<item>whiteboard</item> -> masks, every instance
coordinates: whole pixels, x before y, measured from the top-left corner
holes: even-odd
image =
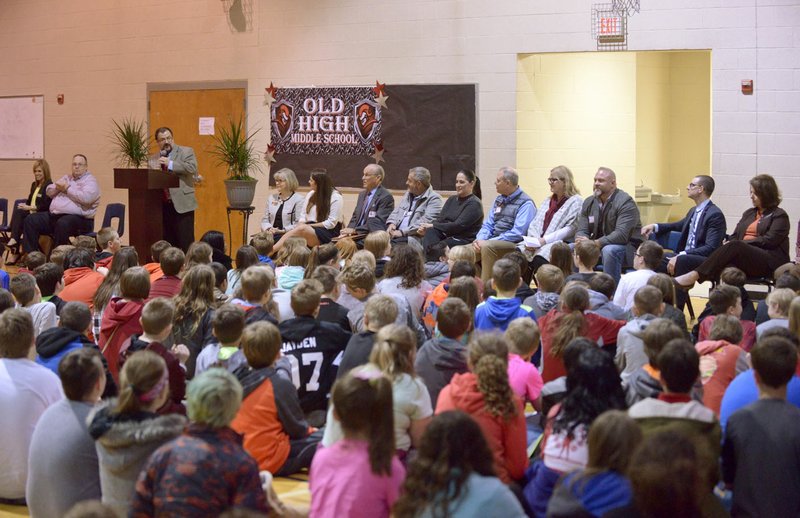
[[[0,97],[0,159],[33,159],[44,158],[44,97],[40,95],[8,97]]]

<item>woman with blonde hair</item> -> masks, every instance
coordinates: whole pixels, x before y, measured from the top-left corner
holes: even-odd
[[[273,174],[276,191],[268,198],[261,224],[261,230],[272,233],[278,233],[293,230],[300,218],[300,211],[304,198],[300,193],[296,192],[300,185],[293,170],[284,167]]]
[[[89,433],[96,442],[99,461],[102,501],[113,507],[119,516],[127,516],[135,489],[135,484],[147,460],[156,449],[181,434],[187,422],[185,417],[175,414],[159,415],[155,412],[166,403],[169,397],[168,370],[164,359],[150,351],[140,351],[131,355],[124,364],[120,374],[120,389],[118,399],[103,401],[89,417]]]
[[[18,204],[12,208],[12,215],[10,225],[10,238],[6,246],[18,249],[23,230],[24,220],[29,214],[39,212],[47,212],[49,209],[51,198],[45,194],[47,186],[52,183],[50,167],[47,161],[43,159],[34,160],[33,169],[34,181],[32,182],[29,194],[26,201]],[[16,256],[12,254],[6,264],[14,264],[16,261]]]
[[[508,375],[508,346],[501,335],[492,333],[479,335],[472,339],[469,345],[468,362],[471,372],[454,375],[450,383],[439,394],[436,409],[437,414],[450,410],[461,410],[473,417],[481,427],[494,457],[494,469],[501,480],[507,484],[521,479],[528,464],[526,426],[522,402],[513,392],[509,384]]]
[[[395,443],[398,457],[401,461],[405,461],[410,449],[418,447],[423,434],[433,415],[430,396],[424,382],[415,374],[414,367],[417,345],[416,335],[406,325],[390,324],[382,328],[375,336],[375,344],[370,355],[369,364],[355,369],[377,370],[392,382],[394,426]],[[338,424],[332,417],[335,410],[330,407],[323,443],[326,448],[342,437]]]
[[[529,262],[529,270],[533,276],[540,266],[551,262],[551,251],[553,244],[561,242],[568,242],[572,240],[577,228],[577,218],[580,212],[583,201],[575,184],[572,172],[566,166],[560,165],[550,171],[548,179],[551,194],[541,202],[535,216],[528,229],[527,238],[517,247],[524,253]]]
[[[174,343],[187,345],[190,355],[186,363],[187,379],[191,379],[194,374],[196,359],[205,344],[209,343],[212,339],[212,322],[214,314],[215,302],[214,296],[215,274],[209,265],[198,265],[186,272],[181,284],[181,290],[175,298],[175,314],[173,332]]]

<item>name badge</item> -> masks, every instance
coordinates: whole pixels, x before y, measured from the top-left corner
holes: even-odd
[[[409,210],[406,214],[406,216],[411,216],[413,215],[413,211]]]
[[[502,208],[498,206],[498,207],[495,208],[494,212],[495,214],[499,214],[501,212]]]
[[[590,224],[594,224],[595,220],[594,216],[590,216],[589,215],[588,220]]]
[[[376,211],[369,211],[367,216],[371,218],[376,216]]]

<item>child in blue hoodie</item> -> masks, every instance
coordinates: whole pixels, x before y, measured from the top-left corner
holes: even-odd
[[[531,307],[523,304],[515,295],[517,289],[522,281],[519,265],[514,261],[507,259],[501,259],[495,263],[492,269],[492,283],[497,292],[497,296],[491,296],[484,302],[478,305],[475,312],[475,330],[494,330],[505,331],[509,323],[516,318],[528,316],[536,322],[536,317]]]

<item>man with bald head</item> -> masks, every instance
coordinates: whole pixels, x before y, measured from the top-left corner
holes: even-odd
[[[347,227],[341,230],[341,236],[345,237],[360,234],[366,234],[373,231],[386,230],[387,220],[394,208],[394,199],[387,189],[381,185],[385,175],[383,168],[377,164],[369,164],[364,168],[362,178],[363,191],[359,193],[356,207]]]
[[[476,252],[480,254],[482,273],[482,279],[485,284],[491,278],[493,265],[496,261],[516,249],[516,244],[522,241],[536,213],[536,208],[533,201],[519,186],[519,175],[512,167],[502,167],[496,174],[495,187],[498,194],[473,244]]]
[[[618,284],[624,264],[632,264],[632,256],[641,241],[641,225],[639,209],[630,195],[617,188],[615,172],[607,167],[600,167],[594,178],[594,195],[586,198],[579,216],[575,242],[593,240],[601,248],[603,271],[612,276]]]

